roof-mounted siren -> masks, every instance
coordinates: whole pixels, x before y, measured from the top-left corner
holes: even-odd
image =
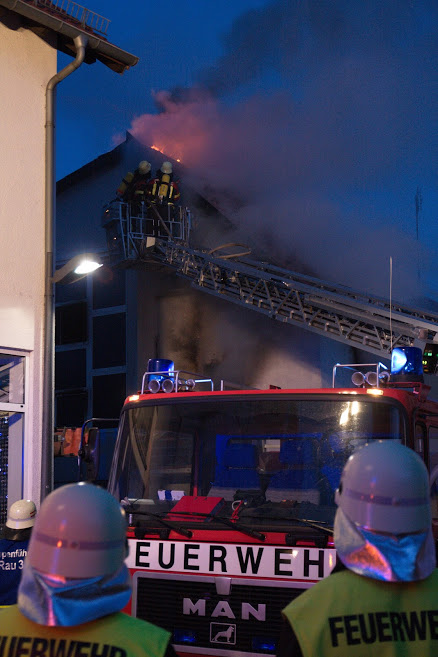
[[[424,382],[423,371],[423,354],[422,349],[415,347],[398,347],[393,349],[391,357],[391,382]]]
[[[149,359],[148,362],[147,373],[148,371],[147,380],[147,384],[148,390],[152,393],[157,393],[161,391],[168,393],[173,392],[175,383],[174,368],[174,361],[167,359]]]
[[[378,387],[385,384],[389,381],[390,377],[389,372],[385,369],[381,370],[381,367],[385,367],[380,363],[376,366],[376,370],[369,371],[364,373],[359,371],[354,372],[351,378],[352,383],[357,387]]]

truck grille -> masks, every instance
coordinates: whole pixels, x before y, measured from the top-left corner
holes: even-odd
[[[195,577],[182,575],[175,579],[168,575],[164,577],[154,574],[137,573],[134,578],[134,612],[137,617],[149,621],[166,629],[172,633],[174,647],[188,651],[218,654],[236,651],[257,654],[274,654],[281,626],[281,610],[293,599],[304,589],[294,589],[276,582],[271,585],[259,580],[232,580],[230,595],[217,594],[213,577]],[[259,618],[247,611],[250,604]],[[184,599],[190,599],[189,603],[184,614]],[[266,605],[266,613],[259,607],[262,604]]]

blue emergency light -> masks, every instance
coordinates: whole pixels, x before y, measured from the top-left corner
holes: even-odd
[[[167,359],[149,359],[147,370],[148,374],[147,378],[148,384],[148,389],[152,392],[156,393],[161,389],[166,392],[170,392],[173,390],[174,374],[174,361]]]
[[[405,347],[401,348],[394,348],[392,352],[391,361],[391,382],[404,381],[408,381],[423,382],[423,365],[422,361],[423,357],[423,353],[421,349],[416,347]]]

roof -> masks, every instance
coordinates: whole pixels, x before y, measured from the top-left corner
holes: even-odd
[[[101,155],[56,182],[56,192],[59,194],[72,187],[84,180],[89,178],[91,175],[110,170],[120,162],[121,156],[121,152],[126,142],[122,142],[112,150]],[[131,137],[130,133],[127,133],[127,139]]]
[[[106,37],[98,33],[96,27],[91,27],[58,7],[56,1],[40,0],[0,0],[0,21],[7,24],[12,16],[19,17],[22,26],[31,30],[53,47],[53,37],[56,36],[56,48],[61,51],[74,57],[77,53],[73,41],[77,36],[82,35],[86,36],[88,41],[86,51],[85,62],[90,64],[98,60],[115,72],[121,73],[138,63],[139,58],[125,51],[108,41]],[[72,2],[72,6],[81,7]]]

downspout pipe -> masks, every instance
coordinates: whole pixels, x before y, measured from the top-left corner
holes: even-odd
[[[85,35],[80,35],[74,38],[74,43],[76,50],[76,56],[74,60],[50,79],[46,88],[45,156],[45,281],[44,314],[43,377],[42,412],[42,444],[41,467],[41,501],[52,491],[54,484],[53,449],[54,431],[54,285],[53,281],[54,267],[55,203],[55,119],[56,87],[59,83],[81,66],[84,61],[88,40]]]

